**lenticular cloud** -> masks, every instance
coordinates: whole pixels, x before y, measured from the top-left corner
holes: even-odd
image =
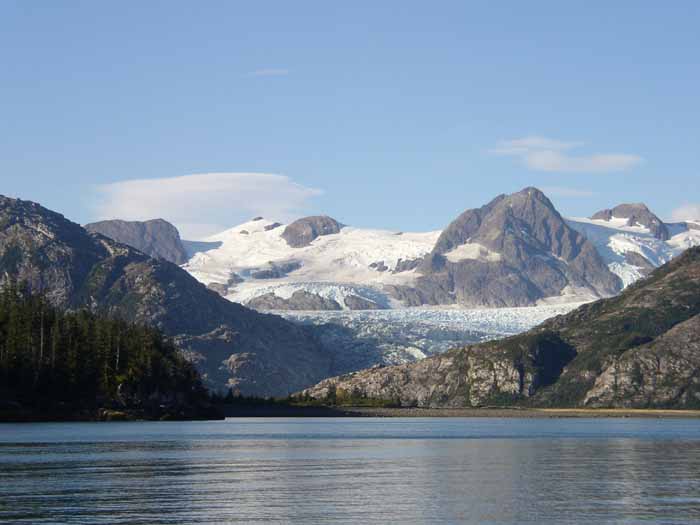
[[[98,186],[94,214],[100,219],[146,220],[156,218],[162,218],[178,225],[184,238],[195,239],[211,234],[256,215],[261,215],[286,220],[299,215],[308,207],[311,199],[321,194],[320,190],[309,188],[294,182],[287,176],[263,173],[206,173],[159,179],[134,179]]]

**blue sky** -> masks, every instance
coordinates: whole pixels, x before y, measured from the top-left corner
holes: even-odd
[[[406,230],[440,229],[464,209],[482,205],[496,195],[532,185],[546,189],[564,215],[585,215],[623,201],[644,201],[665,219],[681,208],[700,215],[700,66],[700,3],[694,1],[488,2],[343,2],[154,2],[0,2],[0,193],[38,201],[80,222],[117,215],[130,219],[162,216],[179,224],[190,238],[232,225],[258,212],[286,219],[300,214],[327,213],[348,224]]]

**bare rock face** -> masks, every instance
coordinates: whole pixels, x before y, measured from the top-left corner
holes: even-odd
[[[252,272],[250,276],[254,279],[277,279],[282,278],[295,271],[301,268],[302,264],[298,261],[288,261],[284,262],[272,263],[269,267]]]
[[[666,225],[653,213],[649,209],[644,203],[633,203],[631,204],[621,204],[611,209],[602,210],[594,214],[590,219],[610,221],[613,217],[627,219],[627,226],[642,226],[648,228],[656,238],[664,241],[670,239],[670,234]]]
[[[187,253],[180,238],[178,230],[170,223],[161,219],[156,219],[142,222],[134,221],[110,220],[87,224],[85,227],[88,231],[101,234],[120,243],[133,247],[152,257],[163,259],[178,265],[183,264],[188,260]]]
[[[283,298],[271,293],[265,294],[254,298],[247,302],[247,306],[256,310],[271,311],[284,311],[288,310],[309,311],[328,311],[341,310],[341,307],[335,300],[326,298],[316,294],[301,290],[296,290],[290,298]]]
[[[305,391],[313,397],[323,399],[330,389],[384,400],[399,401],[402,405],[435,406],[481,406],[486,405],[693,408],[700,408],[700,246],[691,249],[624,290],[619,296],[587,304],[567,314],[549,320],[528,332],[501,340],[469,346],[412,364],[368,370],[325,380]]]
[[[397,402],[404,406],[443,407],[462,407],[466,398],[467,381],[463,361],[453,354],[447,353],[409,365],[401,365],[389,367],[377,367],[325,380],[303,392],[316,399],[325,399],[333,388],[337,393],[358,394],[371,398]]]
[[[308,327],[300,327],[277,316],[261,314],[226,300],[204,286],[176,265],[164,260],[151,258],[141,252],[100,235],[91,233],[60,215],[33,203],[0,196],[0,287],[10,280],[23,281],[33,291],[42,292],[53,305],[64,308],[90,310],[157,327],[177,341],[181,349],[196,363],[210,388],[222,389],[233,383],[243,385],[242,393],[252,395],[284,395],[319,381],[331,373],[331,360],[322,349]],[[228,366],[232,356],[245,355],[248,366]]]
[[[601,297],[614,296],[622,287],[622,283],[608,268],[592,244],[582,235],[569,226],[542,192],[534,188],[527,188],[517,193],[498,197],[484,207],[464,212],[443,231],[431,253],[423,259],[417,269],[421,276],[412,287],[402,286],[390,287],[389,291],[397,298],[412,306],[423,304],[458,304],[474,307],[506,307],[531,305],[540,299],[561,294],[567,289],[584,289]]]
[[[641,269],[643,275],[646,275],[654,269],[655,267],[651,262],[642,255],[636,252],[629,251],[625,253],[625,261]]]
[[[378,303],[356,295],[347,295],[344,300],[344,304],[351,310],[373,310],[384,309],[384,307]]]
[[[700,363],[700,314],[679,324],[650,343],[629,350],[616,359],[598,376],[592,389],[587,392],[583,403],[588,406],[617,406],[621,407],[658,406],[700,406],[700,375],[698,375],[698,363]]]
[[[414,259],[406,260],[400,259],[398,260],[395,268],[391,273],[400,273],[413,270],[417,268],[421,264],[422,260],[421,258],[416,258],[418,259]]]
[[[385,261],[378,261],[371,263],[369,266],[369,268],[374,270],[378,272],[384,272],[388,270],[389,269],[384,262]]]
[[[326,216],[311,216],[299,219],[288,225],[282,234],[282,238],[284,238],[290,247],[299,248],[307,246],[315,239],[320,236],[329,235],[339,233],[343,226],[333,218]]]

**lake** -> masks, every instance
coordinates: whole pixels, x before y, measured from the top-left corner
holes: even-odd
[[[118,524],[269,523],[544,523],[700,523],[700,419],[347,418],[281,419],[230,419],[214,422],[176,422],[0,424],[0,523]]]

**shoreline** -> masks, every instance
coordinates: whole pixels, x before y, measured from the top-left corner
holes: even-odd
[[[521,418],[544,419],[579,418],[645,418],[649,419],[670,418],[695,419],[700,417],[700,410],[648,409],[624,409],[562,408],[513,408],[495,407],[473,408],[376,408],[348,407],[344,410],[351,415],[355,414],[362,417],[445,417],[468,418]]]
[[[695,419],[700,417],[700,410],[670,409],[635,409],[549,408],[488,407],[478,408],[404,408],[340,406],[336,407],[324,406],[230,406],[222,408],[226,418],[258,417],[341,417],[418,418],[422,417],[479,418],[520,418],[543,419],[576,418],[645,418],[649,419],[670,418]]]
[[[46,414],[27,413],[17,414],[0,413],[0,423],[65,422],[173,421],[213,421],[231,418],[411,418],[473,418],[554,419],[607,419],[630,418],[653,419],[700,419],[700,410],[672,409],[539,408],[497,407],[469,408],[401,408],[340,406],[342,407],[320,406],[294,406],[276,405],[252,406],[222,406],[218,412],[190,417],[175,417],[167,414],[157,417],[117,411],[98,414],[87,412],[80,413]]]

